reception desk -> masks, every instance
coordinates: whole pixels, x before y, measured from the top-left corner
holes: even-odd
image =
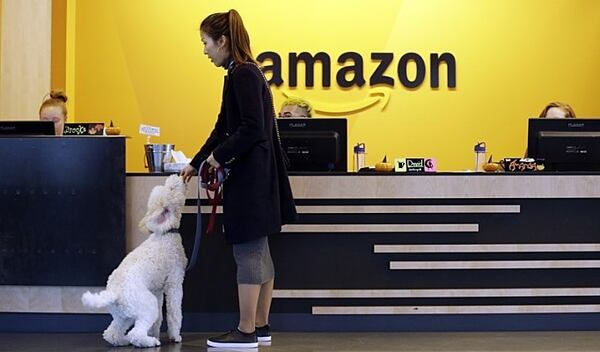
[[[125,253],[125,137],[103,137],[5,136],[0,139],[0,285],[46,286],[103,285],[107,276],[121,260]]]
[[[598,330],[600,322],[600,173],[479,174],[439,173],[435,174],[370,175],[344,174],[294,175],[290,177],[299,215],[297,223],[285,226],[281,234],[271,237],[270,242],[276,273],[271,322],[279,330],[447,331],[510,330]],[[198,262],[187,275],[184,287],[184,330],[220,330],[232,327],[237,318],[235,269],[230,247],[225,244],[218,225],[216,233],[203,236]],[[144,213],[148,196],[153,186],[163,183],[166,175],[128,174],[126,181],[126,218],[127,250],[132,249],[146,238],[136,227]],[[101,329],[110,318],[72,303],[68,311],[55,308],[51,313],[62,313],[63,319],[78,319],[80,329]],[[193,244],[196,214],[196,180],[190,183],[181,230],[188,256]],[[9,309],[5,302],[1,307],[0,323],[19,312],[36,313],[24,307],[19,311]],[[77,287],[61,292],[73,300],[88,287]],[[210,208],[202,195],[203,214],[209,214]]]

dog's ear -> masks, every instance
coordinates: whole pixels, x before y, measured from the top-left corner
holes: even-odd
[[[157,225],[162,225],[169,220],[170,215],[170,211],[168,208],[164,208],[163,211],[155,215],[154,216],[152,220]]]
[[[159,185],[154,187],[150,195],[148,202],[148,209],[146,214],[140,223],[139,226],[142,231],[150,233],[163,233],[173,228],[178,228],[180,225],[181,214],[186,198],[185,194],[186,188],[182,177],[175,175],[171,175],[165,182],[165,186]]]
[[[141,231],[143,233],[147,235],[150,234],[150,231],[146,225],[148,220],[148,214],[146,214],[140,221],[138,225],[138,227]]]
[[[148,212],[140,224],[140,229],[143,226],[148,229],[148,232],[159,233],[163,233],[172,228],[174,224],[173,213],[169,208],[160,208],[150,212]]]
[[[147,210],[146,214],[144,216],[140,221],[138,225],[139,229],[145,234],[149,234],[155,230],[153,225],[155,214],[163,210],[160,199],[161,197],[161,193],[166,188],[162,186],[155,186],[152,190],[148,199]]]

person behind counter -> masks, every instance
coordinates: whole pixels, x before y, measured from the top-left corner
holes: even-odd
[[[39,109],[39,119],[42,121],[51,121],[54,123],[55,135],[59,136],[63,135],[65,122],[67,118],[67,112],[66,103],[68,99],[65,93],[61,91],[54,91],[54,90],[47,94]]]
[[[570,105],[564,103],[558,102],[552,102],[547,104],[542,111],[539,116],[541,118],[574,118],[576,117],[575,113],[573,109]],[[524,156],[526,159],[528,156],[528,150],[526,148]]]
[[[290,97],[283,103],[281,109],[279,113],[279,117],[283,118],[300,117],[312,117],[312,107],[309,102],[301,98],[295,97]]]
[[[564,103],[558,102],[552,102],[546,105],[538,117],[543,118],[574,118],[576,117],[575,113],[573,109],[570,105]]]
[[[223,223],[225,240],[233,245],[233,254],[237,267],[237,283],[240,314],[238,327],[227,333],[207,339],[207,344],[212,347],[255,348],[259,342],[271,341],[269,318],[274,279],[274,268],[269,249],[268,236],[279,233],[282,225],[295,219],[296,211],[277,133],[272,108],[272,95],[269,87],[251,52],[249,36],[237,11],[231,10],[227,12],[212,14],[203,20],[200,27],[201,39],[204,45],[204,53],[217,66],[227,70],[220,112],[213,130],[205,143],[190,163],[181,173],[186,183],[197,172],[204,159],[213,167],[218,168],[222,165],[231,170],[223,189]]]

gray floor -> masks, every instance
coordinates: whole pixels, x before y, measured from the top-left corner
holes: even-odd
[[[499,333],[274,333],[272,346],[263,346],[258,349],[263,352],[288,351],[292,352],[359,351],[462,351],[600,351],[600,332],[503,332]],[[0,334],[0,351],[23,352],[37,351],[126,352],[133,351],[156,352],[178,352],[207,351],[205,339],[212,334],[195,333],[183,334],[183,343],[173,344],[163,339],[163,346],[157,348],[137,349],[130,347],[112,348],[104,343],[99,334]],[[234,351],[229,349],[207,349],[213,352]],[[257,351],[252,349],[244,351]]]

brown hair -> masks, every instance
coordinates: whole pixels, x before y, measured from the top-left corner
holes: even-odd
[[[244,62],[256,62],[251,52],[249,36],[245,28],[241,17],[236,10],[232,9],[227,12],[211,14],[203,20],[200,26],[200,30],[216,41],[222,36],[228,37],[229,49],[232,57],[236,64],[240,64]]]
[[[66,121],[67,116],[67,112],[66,103],[68,99],[65,93],[59,90],[52,90],[45,98],[40,107],[39,112],[40,116],[43,108],[48,107],[56,106],[61,108]]]
[[[574,118],[576,117],[575,113],[573,109],[570,105],[564,103],[558,102],[551,102],[543,109],[539,116],[539,117],[544,118],[545,118],[547,113],[550,108],[558,108],[565,112],[565,118]]]

